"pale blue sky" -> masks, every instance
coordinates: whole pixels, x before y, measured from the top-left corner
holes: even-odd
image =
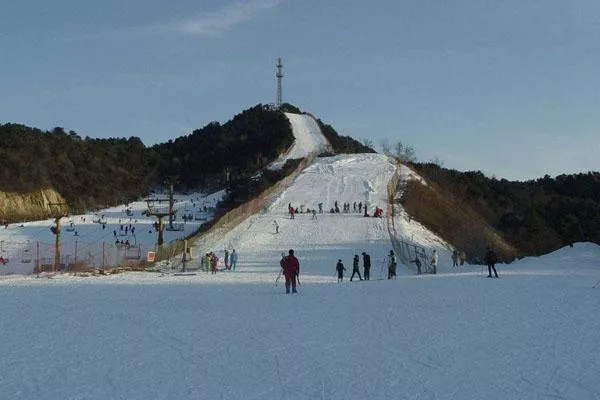
[[[376,1],[256,0],[241,1],[77,0],[4,0],[0,12],[0,123],[15,122],[46,129],[58,126],[92,137],[140,137],[147,146],[183,135],[214,121],[224,122],[251,105],[276,101],[275,63],[282,56],[284,64],[283,98],[333,125],[343,135],[373,140],[378,150],[382,139],[413,145],[421,162],[439,158],[447,168],[483,171],[486,175],[518,180],[600,169],[600,0],[384,0]]]

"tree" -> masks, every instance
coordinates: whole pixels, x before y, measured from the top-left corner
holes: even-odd
[[[388,139],[386,138],[384,138],[381,142],[381,149],[384,154],[391,154],[391,146]]]
[[[372,148],[374,147],[373,142],[372,140],[367,138],[363,138],[361,141],[361,142],[365,147]]]
[[[395,155],[400,161],[405,162],[416,162],[416,154],[414,148],[411,146],[406,146],[400,141],[398,141],[395,146]]]

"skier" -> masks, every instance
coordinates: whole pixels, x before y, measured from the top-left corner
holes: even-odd
[[[224,252],[224,264],[226,269],[229,270],[230,270],[229,257],[229,252],[226,248]]]
[[[390,250],[390,252],[388,256],[388,279],[395,279],[396,277],[396,259],[393,250]]]
[[[231,269],[235,271],[236,266],[238,257],[238,255],[235,250],[234,248],[230,256],[230,261]]]
[[[412,260],[411,263],[415,262],[417,269],[417,274],[420,275],[422,274],[421,265],[422,265],[420,260],[418,256],[419,255],[415,255],[415,260]]]
[[[354,256],[353,263],[353,272],[350,279],[351,282],[355,274],[358,274],[360,280],[362,281],[363,279],[360,274],[359,267],[359,257],[357,254]]]
[[[464,251],[460,251],[459,255],[460,263],[461,266],[464,265],[465,262],[467,257],[466,258],[466,253]]]
[[[458,267],[458,251],[455,249],[452,254],[453,267]]]
[[[299,276],[299,263],[298,259],[294,255],[294,249],[289,249],[289,255],[282,260],[283,273],[285,280],[286,294],[290,294],[290,285],[293,293],[297,293],[296,286],[297,277]]]
[[[345,271],[346,270],[343,264],[341,259],[339,259],[336,265],[336,269],[338,276],[338,283],[344,282],[343,281],[343,271]]]
[[[218,270],[218,258],[215,253],[211,253],[211,259],[210,257],[211,267],[211,272],[212,274],[216,274]]]
[[[371,266],[370,255],[365,252],[362,253],[363,258],[364,278],[366,280],[370,280],[370,268]]]
[[[488,268],[488,277],[492,278],[492,271],[493,269],[496,278],[498,278],[498,276],[497,272],[495,268],[495,264],[497,261],[497,257],[494,251],[488,246],[486,250],[486,253],[484,258],[484,262],[487,264]]]
[[[275,228],[275,233],[278,234],[279,232],[279,226],[276,220],[275,221],[274,219],[273,224]]]
[[[323,203],[319,203],[318,205],[319,209],[319,214],[323,214]]]
[[[431,264],[433,270],[433,274],[435,274],[437,273],[438,257],[437,251],[434,249],[432,253]]]
[[[316,209],[315,211],[313,208],[312,213],[312,219],[315,220],[317,219]]]

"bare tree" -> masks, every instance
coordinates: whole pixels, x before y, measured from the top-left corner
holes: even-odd
[[[381,140],[381,149],[384,154],[391,154],[391,146],[389,140],[386,138],[385,138]]]
[[[363,145],[372,149],[374,148],[373,142],[372,140],[367,138],[363,138],[361,141]]]
[[[400,161],[405,162],[416,162],[416,152],[412,146],[406,146],[400,141],[398,141],[395,146],[395,155]]]

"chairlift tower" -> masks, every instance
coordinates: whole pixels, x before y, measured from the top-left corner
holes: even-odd
[[[277,77],[277,98],[276,105],[278,109],[281,107],[282,103],[282,79],[284,75],[283,74],[283,68],[282,59],[278,58],[276,77]]]
[[[164,242],[163,229],[164,231],[164,224],[163,219],[167,216],[171,217],[173,213],[172,206],[170,202],[172,199],[157,198],[145,199],[147,203],[148,209],[145,213],[149,216],[152,215],[158,218],[158,232],[157,245],[162,246]],[[159,207],[162,202],[169,202],[169,206],[167,210],[161,211],[156,208],[157,203]]]
[[[52,218],[54,218],[55,224],[52,228],[55,235],[55,252],[54,269],[56,272],[60,271],[61,247],[61,237],[60,220],[68,215],[68,203],[48,203],[48,206],[54,206],[58,207],[58,211],[53,213]]]

